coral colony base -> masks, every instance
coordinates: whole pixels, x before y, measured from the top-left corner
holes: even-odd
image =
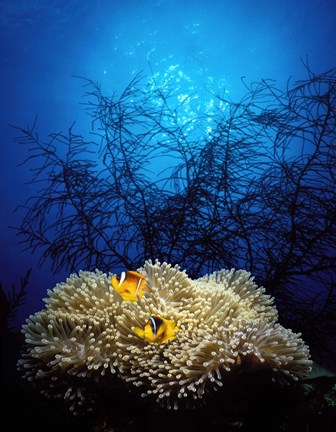
[[[223,386],[230,371],[246,367],[273,369],[281,377],[287,377],[295,380],[306,376],[311,367],[308,348],[297,334],[277,323],[277,311],[270,296],[265,294],[265,290],[256,286],[250,274],[245,271],[223,270],[191,281],[185,272],[166,263],[148,261],[138,272],[124,272],[119,275],[107,275],[99,271],[94,273],[81,271],[49,291],[45,309],[29,317],[22,330],[25,335],[26,347],[18,366],[24,377],[40,389],[46,396],[66,399],[72,411],[92,410],[95,402],[95,392],[91,391],[92,385],[101,389],[108,388],[115,379],[140,388],[143,396],[151,395],[163,405],[177,409],[181,399],[187,402],[202,398],[207,391]]]

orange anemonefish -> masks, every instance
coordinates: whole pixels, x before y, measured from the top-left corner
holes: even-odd
[[[164,343],[168,341],[176,338],[175,331],[176,333],[179,329],[174,321],[163,318],[159,316],[151,316],[149,320],[143,329],[136,327],[134,328],[134,332],[140,337],[144,339],[149,342]]]
[[[149,292],[150,288],[146,284],[146,277],[141,274],[134,271],[127,271],[113,277],[112,276],[111,282],[112,286],[117,293],[126,301],[130,301],[132,302],[136,301],[143,296],[145,290]]]

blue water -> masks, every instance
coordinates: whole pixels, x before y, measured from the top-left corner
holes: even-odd
[[[76,0],[0,0],[1,88],[1,143],[0,147],[1,179],[0,233],[1,237],[0,280],[7,289],[23,275],[29,267],[33,267],[27,302],[21,309],[17,319],[19,325],[28,314],[40,309],[47,289],[52,288],[56,282],[64,280],[68,272],[52,275],[48,263],[38,269],[38,254],[32,255],[31,251],[23,252],[14,231],[7,226],[20,223],[20,213],[13,214],[13,209],[35,193],[38,186],[25,184],[30,178],[29,166],[16,167],[27,155],[27,150],[12,142],[15,132],[8,124],[26,127],[38,116],[37,128],[41,137],[53,131],[66,131],[75,119],[77,132],[89,137],[91,125],[82,105],[84,92],[81,81],[73,76],[84,76],[100,83],[105,93],[120,92],[139,71],[150,76],[150,66],[160,80],[171,79],[177,89],[180,85],[180,97],[189,92],[199,96],[191,111],[199,103],[204,108],[211,109],[211,97],[206,89],[222,88],[236,100],[245,92],[240,78],[244,76],[247,82],[268,78],[276,79],[280,86],[284,86],[291,75],[295,79],[306,78],[301,59],[307,61],[314,72],[319,73],[336,66],[336,3],[332,0],[281,0],[277,1],[229,0],[151,0],[90,1]]]

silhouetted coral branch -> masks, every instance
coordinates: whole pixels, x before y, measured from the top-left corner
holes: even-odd
[[[29,269],[24,276],[20,278],[20,287],[17,289],[13,283],[10,291],[6,292],[0,282],[0,315],[1,319],[0,326],[0,333],[7,332],[5,331],[11,330],[11,322],[15,317],[17,310],[21,305],[25,303],[27,291],[27,287],[29,280],[31,269]]]

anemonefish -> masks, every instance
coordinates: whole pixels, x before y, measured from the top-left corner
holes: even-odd
[[[134,271],[127,271],[113,277],[112,276],[111,282],[112,286],[117,293],[126,301],[130,301],[132,302],[136,301],[144,295],[144,291],[150,291],[150,288],[146,284],[146,277],[141,274]]]
[[[151,316],[149,320],[143,329],[136,327],[134,328],[134,332],[141,338],[145,339],[146,341],[151,342],[164,343],[168,341],[176,338],[175,331],[176,333],[179,329],[176,324],[173,320],[169,320],[156,315],[157,316]]]

